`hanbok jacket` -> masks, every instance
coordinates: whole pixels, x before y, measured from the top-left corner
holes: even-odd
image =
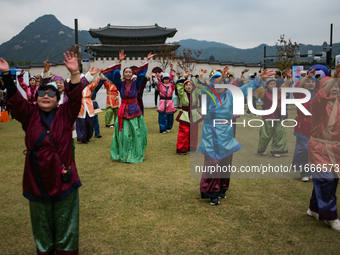
[[[311,131],[311,116],[305,115],[298,107],[297,109],[297,115],[295,119],[297,123],[297,124],[294,128],[294,134],[295,136],[305,140],[308,141]],[[311,111],[311,103],[315,93],[314,90],[311,94],[311,98],[312,99],[307,102],[302,104],[310,113]],[[302,93],[293,93],[294,97],[295,98],[300,99],[298,98],[303,98],[306,96]],[[299,81],[295,86],[295,87],[299,88]]]
[[[231,91],[227,90],[221,94],[219,94],[222,104],[222,106],[217,97],[208,87],[204,87],[202,94],[207,94],[207,113],[204,117],[204,123],[202,129],[202,139],[198,151],[204,155],[214,159],[221,160],[226,157],[241,149],[242,147],[236,140],[233,135],[233,128],[231,120],[233,119],[233,97]],[[240,87],[241,90],[246,97],[250,86],[253,92],[261,86],[258,82],[258,77],[252,81]],[[214,98],[216,102],[209,96],[206,91],[209,91]],[[217,119],[224,120],[223,124],[216,121]],[[209,84],[212,88],[216,85],[212,82]],[[228,123],[224,122],[228,121]]]
[[[22,89],[26,92],[27,98],[28,101],[32,103],[35,102],[36,102],[35,95],[39,87],[39,85],[36,85],[35,88],[33,88],[27,85],[23,80],[23,75],[19,75],[18,78],[19,85],[20,85]]]
[[[92,91],[98,86],[99,82],[99,77],[97,77],[94,82],[86,86],[83,90],[82,95],[83,97],[80,112],[79,110],[78,118],[85,118],[86,116],[86,111],[90,117],[93,117],[95,114],[92,99],[91,100],[92,95]]]
[[[181,110],[177,116],[176,121],[180,122],[180,123],[188,126],[191,125],[195,125],[203,121],[203,117],[202,114],[197,111],[196,107],[198,98],[200,94],[201,90],[197,85],[196,79],[192,77],[192,82],[197,86],[193,85],[191,93],[187,93],[184,89],[184,85],[185,79],[181,79],[177,81],[177,88],[178,96],[180,100],[182,105],[182,109]]]
[[[286,117],[284,116],[286,115],[281,115],[281,88],[284,87],[289,87],[289,83],[288,82],[284,82],[281,86],[281,87],[277,89],[277,107],[274,112],[268,115],[263,115],[262,118],[265,119],[278,119]],[[267,90],[266,91],[263,87],[257,90],[257,96],[263,101],[263,105],[262,106],[263,110],[267,110],[271,108],[272,106],[273,98],[273,94]]]
[[[110,106],[111,108],[115,108],[119,107],[119,94],[117,89],[115,85],[110,83],[106,81],[104,83],[104,87],[106,88],[107,94],[106,106]]]
[[[72,127],[78,115],[81,106],[82,90],[88,83],[84,76],[80,83],[71,91],[67,95],[69,100],[51,111],[48,115],[44,112],[36,105],[30,103],[22,97],[18,90],[7,102],[15,119],[21,123],[22,127],[26,134],[25,139],[25,144],[27,148],[23,181],[23,194],[27,199],[37,202],[49,203],[59,201],[67,197],[76,189],[81,186],[74,159],[72,155]],[[61,161],[47,133],[48,128],[61,158],[64,163],[66,168],[72,171],[71,183],[63,183],[61,178],[63,169]]]
[[[340,116],[339,112],[340,108],[340,100],[339,96],[333,103],[331,94],[327,97],[325,90],[325,86],[315,94],[315,95],[311,103],[311,112],[312,116],[311,123],[311,137],[308,142],[308,161],[310,165],[313,164],[317,171],[326,170],[330,171],[333,166],[335,174],[337,174],[340,178]]]
[[[174,106],[174,101],[173,103],[172,97],[173,93],[176,88],[176,85],[172,82],[173,78],[170,74],[170,81],[167,86],[162,82],[161,81],[159,77],[155,78],[153,78],[154,82],[157,87],[159,91],[160,98],[159,105],[157,112],[165,114],[174,114],[177,110]]]
[[[106,77],[114,83],[120,93],[121,99],[132,99],[131,102],[122,103],[120,107],[123,112],[123,117],[127,119],[131,119],[143,115],[137,102],[137,97],[139,89],[143,83],[146,72],[148,67],[148,63],[144,63],[141,67],[134,69],[137,77],[135,80],[132,80],[128,83],[121,80],[120,72],[121,64],[115,65],[106,69],[102,72]]]

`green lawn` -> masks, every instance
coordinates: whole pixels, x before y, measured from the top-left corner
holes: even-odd
[[[104,113],[100,113],[99,118],[103,137],[99,139],[94,138],[86,145],[76,143],[76,164],[83,185],[80,189],[80,254],[249,254],[340,254],[339,233],[332,231],[326,224],[306,215],[313,186],[312,182],[302,183],[297,172],[294,178],[232,178],[227,196],[219,206],[210,206],[207,200],[200,199],[199,178],[190,178],[190,154],[182,156],[176,154],[176,146],[178,122],[175,122],[172,132],[167,134],[160,134],[158,128],[158,116],[155,109],[145,109],[145,118],[149,134],[145,162],[137,164],[125,164],[110,160],[110,149],[113,129],[104,128]],[[31,230],[28,202],[22,195],[22,179],[24,164],[24,133],[16,120],[8,123],[0,123],[0,254],[35,254],[36,249]],[[263,163],[290,165],[293,157],[295,142],[292,128],[287,128],[288,145],[289,153],[278,159],[268,156],[264,157],[256,154],[259,128],[238,127],[236,138],[244,147],[234,155],[233,164],[238,167],[242,165],[257,165]],[[296,111],[293,106],[289,112],[290,118],[295,117]],[[244,116],[240,118],[248,120],[253,117]]]

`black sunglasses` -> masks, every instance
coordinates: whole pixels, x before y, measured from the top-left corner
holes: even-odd
[[[50,91],[38,90],[37,92],[39,97],[43,97],[47,94],[48,96],[52,98],[56,96],[56,91],[52,91],[54,90]]]

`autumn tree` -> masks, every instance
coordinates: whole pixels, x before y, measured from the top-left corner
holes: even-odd
[[[292,42],[290,38],[288,41],[284,38],[284,34],[279,36],[280,37],[275,44],[276,44],[276,48],[277,52],[276,57],[276,65],[278,69],[282,71],[292,67],[297,57],[298,49],[299,51],[299,46],[296,42]]]
[[[191,74],[195,68],[197,64],[197,60],[202,53],[202,50],[193,50],[185,48],[184,47],[182,54],[180,54],[178,59],[177,62],[179,67],[184,71],[188,70]]]
[[[162,70],[166,71],[164,70],[173,62],[177,59],[178,59],[178,51],[170,48],[166,48],[164,49],[160,49],[157,54],[158,58],[159,57],[157,61],[162,69]]]

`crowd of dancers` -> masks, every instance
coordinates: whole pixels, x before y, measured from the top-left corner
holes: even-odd
[[[10,109],[11,115],[20,122],[26,134],[25,143],[27,148],[23,184],[23,195],[29,200],[34,238],[37,246],[37,254],[51,254],[55,251],[60,254],[78,254],[79,232],[79,200],[78,189],[81,185],[74,158],[75,136],[79,143],[87,144],[95,132],[96,139],[101,137],[97,113],[101,111],[96,100],[97,91],[104,85],[107,93],[105,112],[105,126],[113,129],[111,148],[111,159],[127,163],[139,163],[144,161],[147,144],[148,132],[144,119],[143,92],[148,81],[145,77],[148,70],[148,62],[156,55],[151,53],[140,67],[125,67],[121,72],[121,63],[127,55],[120,51],[118,63],[105,69],[91,68],[87,74],[80,76],[77,55],[67,52],[64,63],[71,75],[68,79],[50,73],[50,64],[46,60],[40,80],[33,76],[29,78],[29,86],[23,82],[22,73],[18,77],[18,82],[25,92],[27,100],[20,94],[9,72],[9,66],[5,60],[0,59],[0,69],[7,94],[5,103]],[[214,70],[209,73],[209,78],[205,79],[204,75],[207,71],[201,69],[195,77],[187,70],[180,77],[172,67],[168,74],[158,67],[151,72],[151,83],[156,87],[160,97],[159,105],[157,109],[160,134],[170,133],[174,123],[174,115],[177,111],[173,99],[175,90],[182,105],[176,119],[179,123],[176,151],[180,156],[196,150],[204,155],[204,166],[231,166],[233,154],[242,148],[235,138],[237,125],[214,125],[214,119],[236,120],[239,116],[233,114],[233,95],[230,89],[218,88],[218,84],[227,84],[239,87],[246,98],[249,90],[263,101],[263,110],[271,109],[273,98],[277,97],[277,107],[272,114],[262,116],[264,124],[261,128],[257,152],[263,156],[267,156],[266,149],[271,140],[270,154],[274,157],[279,157],[288,151],[286,132],[280,122],[286,117],[281,114],[281,88],[292,86],[291,69],[285,70],[286,77],[279,87],[276,79],[272,78],[274,72],[265,69],[258,75],[250,75],[248,80],[244,78],[244,72],[235,80],[227,65],[223,70]],[[327,69],[321,66],[312,67],[307,73],[295,86],[309,90],[312,98],[302,105],[313,115],[306,115],[298,109],[294,134],[296,138],[293,166],[301,171],[301,181],[307,181],[313,177],[313,189],[307,214],[330,225],[333,230],[340,231],[335,194],[337,189],[340,160],[340,107],[339,91],[340,65],[338,65],[332,79]],[[224,173],[202,173],[200,185],[201,198],[208,198],[211,205],[219,205],[221,199],[225,198],[230,182],[230,172]],[[207,95],[206,110],[204,117],[197,108],[199,98],[203,95]],[[202,136],[198,144],[199,123],[202,123]],[[295,98],[304,98],[304,93],[293,93]],[[322,77],[318,80],[314,79],[317,74]],[[119,106],[119,95],[122,101]]]

